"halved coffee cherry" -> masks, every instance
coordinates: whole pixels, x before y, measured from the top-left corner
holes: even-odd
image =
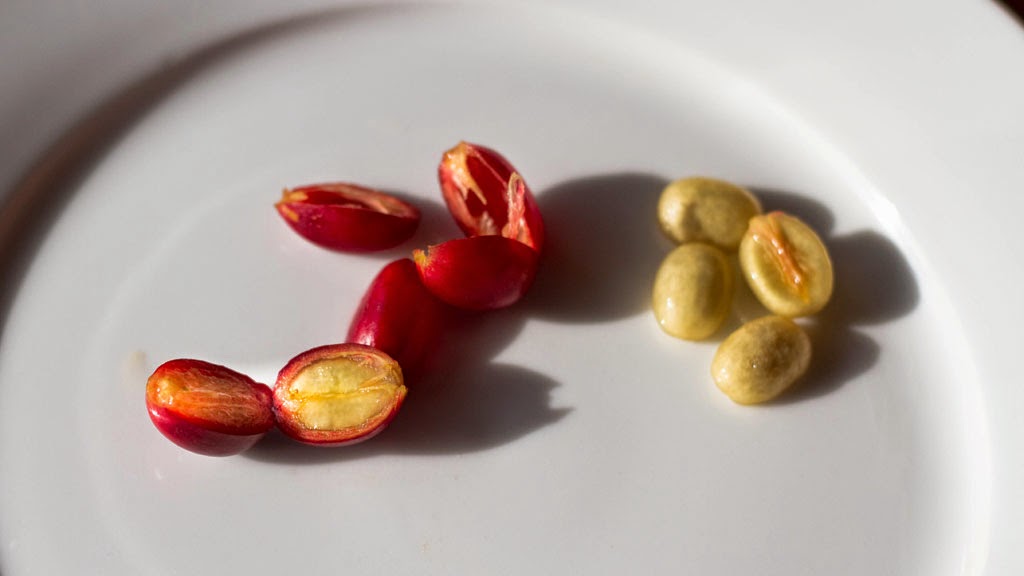
[[[274,412],[279,428],[287,435],[303,443],[325,446],[337,446],[356,443],[370,438],[383,430],[397,414],[407,392],[399,364],[384,352],[361,344],[349,343],[317,347],[297,355],[281,370],[274,388]]]
[[[420,220],[420,212],[414,205],[382,192],[347,183],[333,183],[306,186],[285,190],[280,201],[274,207],[293,230],[314,244],[331,250],[357,252],[384,250],[396,246],[409,239],[415,232]]]
[[[515,303],[525,294],[535,277],[539,259],[538,252],[519,241],[497,236],[479,236],[470,238],[452,240],[420,250],[414,251],[414,259],[423,283],[435,296],[456,307],[471,310],[487,310],[505,307]]]
[[[211,456],[225,456],[240,453],[255,444],[274,424],[272,408],[272,396],[270,388],[228,368],[200,360],[176,359],[167,362],[158,367],[148,380],[146,391],[147,410],[153,423],[163,435],[179,446],[196,453]]]
[[[407,385],[423,373],[425,365],[431,360],[449,321],[456,311],[432,295],[422,283],[415,264],[411,259],[405,258],[388,263],[373,280],[358,306],[351,322],[346,341],[374,347],[388,354],[400,364]]]
[[[517,240],[538,251],[542,248],[544,237],[544,227],[540,212],[532,193],[521,176],[503,156],[490,148],[465,142],[461,142],[445,153],[439,166],[439,179],[443,195],[449,209],[459,226],[467,236],[495,235]]]

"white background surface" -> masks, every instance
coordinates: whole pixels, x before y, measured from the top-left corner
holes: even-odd
[[[83,5],[8,3],[0,11],[0,58],[3,190],[10,189],[53,140],[102,101],[147,74],[160,89],[122,133],[96,141],[104,155],[75,183],[70,201],[40,247],[11,306],[0,345],[0,568],[3,574],[90,573],[365,572],[429,573],[670,572],[793,574],[1012,574],[1024,568],[1014,540],[1022,509],[1015,324],[1022,316],[1016,286],[1022,273],[1014,222],[1021,205],[1024,80],[1024,34],[993,6],[975,2],[903,3],[878,9],[811,2],[465,6],[339,11],[266,2],[166,7],[110,1]],[[197,356],[231,365],[267,382],[292,354],[338,337],[367,282],[388,257],[345,257],[318,251],[291,236],[269,208],[282,186],[326,179],[350,179],[412,195],[427,208],[420,244],[452,235],[432,180],[439,153],[462,137],[506,151],[536,190],[553,238],[547,264],[529,300],[457,337],[438,392],[424,393],[380,439],[343,453],[306,450],[274,440],[247,456],[216,461],[180,452],[146,422],[140,383],[163,358]],[[753,410],[732,406],[711,387],[705,373],[714,345],[684,345],[660,334],[642,303],[650,272],[667,248],[652,229],[653,196],[666,179],[697,172],[722,176],[764,190],[765,200],[801,213],[821,230],[837,259],[841,287],[823,332],[817,385],[776,406]]]

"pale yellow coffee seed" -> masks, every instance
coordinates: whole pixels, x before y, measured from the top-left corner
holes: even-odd
[[[827,249],[815,231],[797,217],[781,212],[774,212],[751,218],[739,249],[739,260],[745,279],[758,300],[773,313],[789,317],[806,316],[820,311],[831,298],[834,280],[832,263]]]
[[[746,323],[726,338],[719,347],[713,359],[711,369],[712,377],[717,387],[737,404],[757,404],[771,400],[787,389],[807,371],[811,357],[811,342],[805,331],[793,321],[781,316],[768,316]]]
[[[660,226],[664,233],[677,243],[702,242],[713,244],[727,251],[735,251],[739,245],[751,217],[761,213],[760,203],[752,193],[741,187],[725,181],[701,177],[692,177],[674,181],[664,189],[659,199],[657,213]]]
[[[723,251],[711,245],[700,243],[689,243],[678,247],[665,258],[655,277],[652,300],[654,315],[660,327],[667,333],[675,337],[688,340],[701,340],[714,334],[729,315],[734,286],[734,274],[732,265]]]

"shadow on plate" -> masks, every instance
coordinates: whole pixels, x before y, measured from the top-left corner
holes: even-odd
[[[599,323],[649,312],[651,284],[662,259],[672,247],[657,226],[656,209],[659,196],[667,181],[653,175],[634,173],[621,173],[573,179],[538,193],[538,203],[544,217],[547,238],[542,262],[535,283],[522,305],[533,314],[552,321],[570,323]]]

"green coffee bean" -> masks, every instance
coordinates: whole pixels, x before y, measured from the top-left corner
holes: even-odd
[[[688,340],[699,340],[711,336],[721,325],[729,314],[734,285],[733,270],[728,258],[720,249],[704,243],[689,243],[678,247],[665,258],[655,277],[652,300],[655,318],[665,332],[675,337]]]
[[[751,217],[761,213],[761,207],[757,198],[746,189],[724,181],[699,177],[693,177],[674,181],[665,188],[660,197],[657,210],[660,227],[666,235],[677,243],[702,242],[713,244],[727,251],[735,251],[739,245]]]
[[[771,400],[788,388],[806,372],[811,359],[811,342],[805,331],[791,320],[781,316],[768,316],[746,323],[730,335],[719,347],[713,359],[711,369],[713,379],[717,387],[735,402],[741,404],[756,404]]]
[[[744,277],[757,298],[773,313],[789,317],[805,316],[818,312],[830,299],[833,288],[833,270],[828,251],[814,230],[797,218],[781,212],[774,212],[751,218],[748,229],[740,245],[739,258]]]

